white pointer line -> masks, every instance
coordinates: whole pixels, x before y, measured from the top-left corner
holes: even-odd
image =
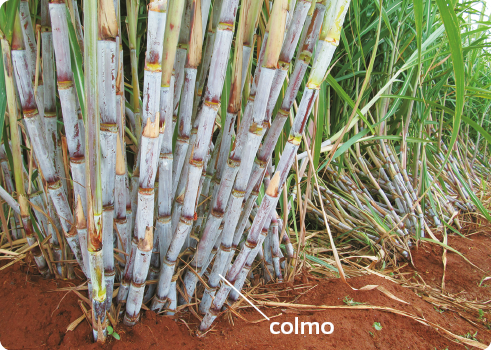
[[[262,312],[249,300],[238,290],[228,281],[220,274],[219,273],[219,277],[222,279],[232,288],[244,299],[261,314],[266,320],[270,321],[270,318],[269,318]]]

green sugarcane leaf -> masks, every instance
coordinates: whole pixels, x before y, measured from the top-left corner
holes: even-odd
[[[339,270],[335,267],[316,257],[311,255],[306,254],[306,257],[310,260],[323,266],[337,273],[339,273]]]
[[[30,218],[32,224],[35,232],[36,232],[38,239],[39,244],[43,241],[43,237],[39,229],[38,224],[35,218],[34,218],[32,210],[29,210]]]
[[[483,128],[477,123],[468,117],[464,116],[462,116],[462,120],[466,123],[468,124],[478,132],[490,143],[491,143],[491,135]]]
[[[468,239],[470,238],[468,238],[462,234],[457,230],[448,224],[447,222],[443,221],[444,226],[449,229],[453,232],[460,236],[464,238]]]
[[[79,45],[78,41],[68,8],[66,8],[67,19],[69,39],[70,47],[71,65],[76,89],[83,118],[85,123],[85,104],[84,83],[83,62],[83,54]]]
[[[346,152],[351,146],[357,142],[368,133],[369,129],[365,129],[363,130],[352,137],[346,142],[339,147],[336,151],[333,157],[333,159],[335,159]]]
[[[317,169],[319,164],[320,153],[323,135],[324,128],[324,124],[326,112],[326,84],[322,83],[318,99],[319,99],[318,106],[317,121],[315,139],[313,154],[313,159],[314,169]]]
[[[6,110],[7,104],[7,99],[5,82],[4,67],[3,58],[0,58],[0,140],[1,140],[3,133],[5,117]]]
[[[474,264],[469,260],[461,253],[457,250],[449,246],[448,245],[433,239],[429,238],[422,237],[419,239],[440,245],[443,248],[455,253],[462,257],[463,259],[473,266],[481,270],[479,267]]]
[[[455,174],[466,191],[470,197],[472,201],[478,208],[480,212],[484,215],[487,220],[491,222],[491,216],[488,211],[474,193],[471,189],[467,182],[466,182],[452,163],[450,163],[451,166]]]
[[[415,26],[417,35],[416,36],[417,41],[418,57],[418,66],[422,65],[421,64],[421,54],[422,42],[423,20],[423,1],[421,0],[413,0]]]
[[[19,6],[20,0],[10,0],[0,6],[0,12],[1,13],[0,20],[0,29],[3,33],[8,42],[11,43],[13,32],[14,21],[16,17]]]
[[[0,5],[0,31],[1,29],[2,33],[5,33],[5,25],[7,21],[6,6],[1,6],[4,4]]]
[[[444,0],[436,0],[445,28],[448,39],[448,44],[450,47],[455,83],[455,115],[453,121],[453,128],[451,138],[448,147],[450,151],[453,147],[457,138],[459,131],[464,104],[465,92],[465,69],[462,48],[462,44],[459,26],[459,22],[455,13],[451,7],[449,2]],[[448,152],[445,158],[442,170],[450,156],[451,152]]]
[[[355,103],[344,90],[336,81],[333,76],[329,74],[325,80],[331,86],[332,86],[339,96],[353,108],[355,107]],[[376,133],[371,124],[365,117],[359,109],[358,108],[356,112],[358,116],[358,117],[363,120],[373,134],[375,134]]]

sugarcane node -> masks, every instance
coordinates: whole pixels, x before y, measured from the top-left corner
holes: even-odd
[[[159,157],[163,159],[168,159],[172,160],[173,158],[173,154],[171,153],[161,153]]]
[[[116,124],[108,123],[102,123],[101,121],[100,126],[100,131],[102,132],[117,133],[118,129]]]
[[[141,288],[146,286],[146,282],[148,281],[143,281],[142,283],[138,283],[133,280],[132,279],[131,284],[132,286],[136,288]]]
[[[290,63],[279,60],[278,63],[277,68],[283,70],[288,70],[290,66]]]
[[[125,217],[116,217],[114,220],[115,222],[119,224],[123,224],[127,223],[127,218]]]
[[[251,249],[251,250],[255,248],[257,245],[257,241],[252,241],[248,239],[247,239],[245,243],[245,245],[246,247]]]
[[[245,196],[245,191],[236,189],[234,188],[232,191],[231,195],[237,198],[241,198]]]
[[[57,179],[54,179],[54,181],[50,182],[47,183],[49,191],[50,190],[55,191],[61,188],[62,187],[62,183],[61,180]]]
[[[234,159],[232,154],[227,160],[227,163],[229,166],[234,168],[240,166],[241,160],[242,159]],[[235,148],[235,144],[234,142],[233,148]]]
[[[161,64],[159,63],[158,62],[159,57],[156,55],[154,55],[154,61],[152,62],[145,60],[144,70],[149,72],[160,73],[161,73]],[[146,55],[147,58],[147,52],[145,55]]]
[[[66,90],[71,88],[74,87],[74,82],[72,80],[62,81],[58,80],[57,83],[58,90]]]
[[[169,258],[165,257],[163,260],[163,263],[170,267],[173,267],[175,265],[176,261],[171,261],[167,259]]]
[[[147,122],[143,130],[142,135],[142,136],[150,138],[157,138],[159,135],[159,112],[157,112],[155,116],[155,120],[152,124],[150,117],[147,118]]]
[[[140,316],[140,315],[139,311],[136,315],[132,316],[128,315],[128,313],[126,312],[124,317],[123,322],[126,326],[133,326],[137,323]]]
[[[190,217],[187,217],[183,215],[181,215],[179,221],[179,222],[184,224],[188,226],[191,226],[194,220],[194,215]]]
[[[252,122],[250,128],[249,127],[249,132],[255,134],[260,135],[262,133],[263,129],[262,125],[258,124],[254,122]]]
[[[150,196],[154,195],[154,188],[145,188],[139,187],[137,192],[143,196]]]
[[[203,160],[201,159],[197,159],[193,157],[194,158],[190,159],[189,164],[197,168],[202,168],[203,166]],[[194,156],[194,149],[192,152],[192,156]]]
[[[292,135],[290,132],[288,139],[288,142],[291,143],[296,146],[299,146],[301,142],[302,138],[301,134]],[[293,133],[293,130],[292,131]]]
[[[208,288],[205,287],[206,290],[210,292],[214,292],[219,288],[217,287],[208,286]]]
[[[214,208],[212,208],[211,212],[211,216],[212,215],[217,218],[223,218],[224,214],[225,213],[221,210]]]
[[[23,111],[24,117],[27,118],[31,118],[35,117],[39,115],[38,109],[37,108],[33,109],[28,109],[24,108]]]
[[[163,13],[167,12],[168,1],[162,0],[158,1],[155,1],[148,4],[147,7],[148,11],[160,12]]]
[[[47,118],[53,118],[57,117],[57,113],[56,112],[46,111],[45,109],[44,113],[44,117]]]
[[[110,204],[106,204],[108,205],[104,205],[103,208],[103,212],[107,212],[115,210],[114,209],[114,205]]]
[[[223,243],[221,243],[220,248],[222,251],[226,252],[230,252],[231,250],[231,246],[227,246]]]
[[[189,138],[190,140],[189,136],[183,135],[179,135],[176,139],[177,142],[184,143],[188,144],[189,142]]]
[[[204,103],[204,105],[218,112],[219,109],[221,104],[220,103],[219,101],[205,100]]]

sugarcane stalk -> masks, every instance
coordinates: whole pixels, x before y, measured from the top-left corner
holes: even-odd
[[[276,172],[269,185],[248,236],[247,243],[241,251],[227,274],[228,281],[234,284],[252,249],[257,245],[259,232],[264,226],[272,210],[277,204],[279,192],[285,182],[301,140],[301,136],[321,84],[324,78],[339,40],[344,18],[349,6],[349,1],[341,0],[331,5],[324,18],[324,25],[320,34],[317,48],[318,52],[315,60],[300,104],[290,132],[290,136],[280,159]],[[223,284],[215,298],[211,308],[204,318],[200,326],[200,331],[206,331],[211,325],[228,296],[230,289],[227,285]]]
[[[182,93],[180,98],[181,102],[179,110],[179,118],[177,136],[174,153],[172,177],[173,181],[173,194],[175,194],[189,144],[191,128],[191,120],[193,109],[194,92],[196,83],[197,68],[201,61],[202,43],[201,7],[199,1],[192,0],[190,6],[191,23],[190,25],[187,51],[184,69],[184,80]],[[177,54],[183,49],[178,47]],[[181,28],[181,33],[186,31]],[[175,94],[175,99],[179,96]],[[173,101],[179,103],[176,99]]]
[[[94,340],[103,343],[107,334],[106,309],[106,284],[104,278],[103,239],[103,219],[100,140],[100,113],[98,97],[98,68],[97,46],[99,27],[98,14],[99,2],[95,0],[84,1],[84,26],[85,30],[84,37],[85,42],[84,57],[85,68],[84,72],[85,94],[85,123],[85,151],[86,155],[85,162],[85,186],[87,193],[87,225],[89,261],[92,290],[92,321]]]
[[[163,302],[168,294],[173,273],[179,252],[191,229],[193,221],[195,205],[198,193],[199,182],[205,158],[208,152],[210,141],[222,91],[225,74],[227,57],[226,53],[230,50],[233,34],[232,30],[238,4],[238,0],[228,0],[222,8],[217,32],[214,44],[213,57],[211,62],[207,88],[204,97],[205,101],[197,117],[199,124],[198,130],[191,155],[188,168],[187,183],[180,219],[161,268],[157,292],[151,307],[153,310],[161,308]]]
[[[240,132],[235,146],[229,158],[241,163],[240,164],[230,198],[224,197],[228,202],[224,222],[222,241],[218,255],[209,279],[213,278],[215,283],[210,283],[212,288],[216,287],[219,281],[218,275],[223,273],[230,253],[236,226],[238,222],[249,176],[253,165],[254,157],[268,123],[265,118],[268,97],[271,91],[271,86],[280,54],[284,35],[286,15],[288,5],[287,1],[277,1],[274,6],[269,27],[269,34],[266,46],[261,70],[257,69],[253,80],[257,81],[257,86],[251,90],[251,95],[248,102],[253,104],[252,111],[252,119],[249,127],[244,120],[242,124],[244,134],[248,127],[247,143],[240,145]],[[247,151],[242,152],[242,147]],[[256,77],[260,74],[259,79]]]
[[[74,197],[80,196],[85,213],[86,211],[86,197],[84,185],[85,181],[85,158],[84,141],[82,137],[84,132],[77,109],[77,101],[70,58],[70,50],[68,34],[68,25],[66,15],[66,5],[62,2],[57,0],[50,2],[49,7],[51,22],[55,58],[58,90],[62,112],[67,144],[70,160],[70,165],[73,182]]]
[[[168,14],[168,19],[164,36],[162,56],[166,58],[163,63],[162,68],[160,95],[160,128],[161,132],[159,136],[160,141],[159,172],[158,205],[158,216],[155,234],[159,242],[160,258],[161,265],[166,253],[172,237],[171,224],[172,192],[172,165],[173,161],[172,144],[172,139],[173,131],[172,126],[174,90],[174,82],[175,78],[173,71],[183,11],[184,11],[185,0],[177,0],[169,3]]]
[[[146,152],[146,154],[141,153],[140,174],[140,187],[138,195],[139,200],[136,219],[138,224],[136,230],[135,237],[141,239],[142,234],[139,230],[143,229],[140,223],[142,220],[144,224],[153,227],[154,203],[154,188],[160,152],[160,136],[159,128],[160,120],[159,116],[160,106],[160,85],[162,72],[161,70],[164,34],[167,12],[167,1],[156,1],[149,4],[149,16],[147,34],[147,51],[145,57],[143,103],[144,133],[141,140],[141,152]],[[151,234],[155,240],[153,243],[154,253],[151,260],[153,273],[152,279],[156,277],[155,272],[159,268],[158,243],[158,235]],[[147,128],[150,127],[149,122],[157,128],[155,133],[151,137],[148,133]],[[146,179],[149,173],[153,177],[150,179]],[[146,197],[142,191],[148,192]],[[151,152],[151,158],[147,157]],[[141,186],[144,182],[148,183]],[[141,305],[142,300],[138,301]]]
[[[109,310],[112,302],[113,288],[115,275],[113,246],[114,236],[113,224],[114,212],[114,195],[116,171],[117,124],[116,91],[116,77],[118,49],[116,42],[116,37],[118,33],[118,26],[115,7],[113,0],[99,0],[98,19],[97,61],[100,65],[98,71],[98,101],[100,120],[101,173],[102,201],[103,211],[102,215],[104,275],[106,287],[106,310]]]
[[[149,268],[153,245],[153,232],[152,227],[147,227],[144,236],[138,240],[136,253],[133,270],[133,276],[128,295],[126,306],[126,311],[124,319],[124,324],[128,326],[133,326],[138,320],[141,307],[147,274]]]
[[[13,58],[14,50],[19,51],[23,51],[23,42],[22,33],[20,29],[20,20],[15,12],[13,35],[10,43],[2,32],[0,35],[5,80],[5,84],[12,145],[15,188],[19,196],[19,204],[4,189],[0,187],[0,196],[20,215],[29,247],[36,243],[34,232],[30,218],[30,213],[25,194],[23,179],[21,150],[20,145],[20,136],[18,132],[17,121],[17,100],[15,91]],[[46,276],[49,272],[45,259],[42,255],[41,251],[38,247],[33,249],[33,253],[36,264],[40,273]],[[34,100],[34,94],[30,97]],[[24,104],[27,101],[23,100]]]
[[[239,19],[239,25],[234,52],[233,68],[233,78],[230,90],[230,97],[229,104],[227,108],[227,116],[225,125],[221,133],[221,142],[217,168],[214,180],[216,182],[212,202],[212,209],[208,218],[199,243],[195,257],[191,263],[193,269],[200,273],[203,266],[206,262],[213,246],[213,244],[218,236],[218,228],[221,222],[226,208],[225,206],[231,191],[233,185],[233,181],[239,168],[240,160],[228,158],[232,136],[234,123],[241,105],[241,85],[242,51],[239,44],[242,40],[242,35],[244,27],[244,11],[246,7],[246,1],[241,8]],[[184,279],[185,294],[192,296],[198,279],[195,273],[188,271]],[[219,163],[223,163],[224,159],[228,161],[223,169],[223,173],[221,176],[222,169]],[[246,132],[242,132],[239,137],[244,138]],[[180,304],[185,302],[181,295]]]
[[[63,188],[67,189],[66,182],[67,177],[64,170],[62,155],[61,143],[57,128],[58,127],[56,101],[56,84],[54,54],[53,39],[49,9],[49,0],[41,0],[41,33],[42,55],[42,62],[44,89],[44,123],[46,134],[46,141],[48,149],[48,153],[54,157],[54,162],[55,168],[63,183]]]
[[[261,181],[260,177],[264,172],[265,167],[271,158],[272,154],[299,90],[308,66],[310,62],[313,50],[318,37],[324,15],[326,11],[326,3],[324,2],[315,4],[315,8],[311,20],[305,20],[307,26],[303,30],[306,34],[304,41],[300,50],[301,53],[295,63],[294,70],[289,80],[288,86],[280,108],[274,120],[265,137],[263,144],[258,152],[248,184],[245,197],[247,198],[251,192],[257,181]],[[289,45],[285,45],[282,49],[282,57],[286,57],[284,67],[288,67],[293,54]],[[271,113],[275,103],[270,97],[266,113]],[[297,31],[300,29],[296,27]]]
[[[44,130],[44,123],[39,114],[35,97],[33,85],[28,73],[27,63],[22,34],[20,27],[20,19],[16,17],[12,46],[12,62],[15,75],[25,122],[29,135],[31,146],[35,153],[39,167],[48,185],[48,190],[60,220],[68,242],[79,264],[83,267],[83,261],[81,255],[79,244],[75,229],[72,225],[73,218],[66,195],[62,187],[62,183],[55,170],[53,159],[48,154]]]

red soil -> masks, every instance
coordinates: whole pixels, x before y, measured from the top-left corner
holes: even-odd
[[[228,322],[230,318],[223,315],[218,319],[213,330],[201,338],[194,336],[198,321],[188,312],[179,314],[175,319],[157,315],[152,312],[142,312],[142,319],[134,328],[128,328],[120,324],[116,329],[122,340],[109,339],[103,346],[92,343],[91,328],[85,320],[73,331],[66,332],[66,326],[82,315],[77,296],[72,292],[51,292],[55,289],[74,284],[68,281],[46,280],[27,271],[27,267],[18,264],[0,272],[0,341],[6,349],[29,349],[38,348],[61,349],[233,349],[432,349],[465,349],[464,345],[454,342],[442,332],[404,316],[382,311],[344,309],[303,311],[281,308],[261,308],[269,317],[277,315],[271,322],[294,322],[295,316],[301,321],[334,323],[334,332],[330,335],[274,335],[270,333],[269,322],[250,323],[233,316],[234,326]],[[313,305],[345,305],[343,300],[347,295],[355,301],[377,306],[383,306],[405,311],[439,325],[459,336],[476,333],[475,338],[485,344],[491,343],[491,332],[482,324],[491,323],[491,314],[485,313],[478,319],[464,313],[460,313],[475,323],[470,323],[456,312],[449,310],[442,312],[426,301],[411,289],[375,275],[350,278],[349,282],[355,289],[367,285],[383,285],[390,293],[410,304],[405,304],[390,298],[378,290],[364,291],[353,291],[339,279],[321,280],[311,276],[307,278],[314,288],[298,299],[297,303]],[[449,236],[449,244],[486,272],[479,271],[455,253],[447,252],[446,291],[469,300],[487,301],[491,299],[491,280],[478,285],[484,276],[491,276],[491,235],[487,233],[476,233],[468,239],[457,236]],[[442,270],[442,248],[434,244],[424,243],[413,251],[414,267],[405,267],[403,277],[408,280],[421,281],[415,272],[430,286],[441,287]],[[251,308],[240,310],[240,314],[249,321],[262,320],[261,316]],[[383,330],[375,330],[374,322],[379,322]]]

